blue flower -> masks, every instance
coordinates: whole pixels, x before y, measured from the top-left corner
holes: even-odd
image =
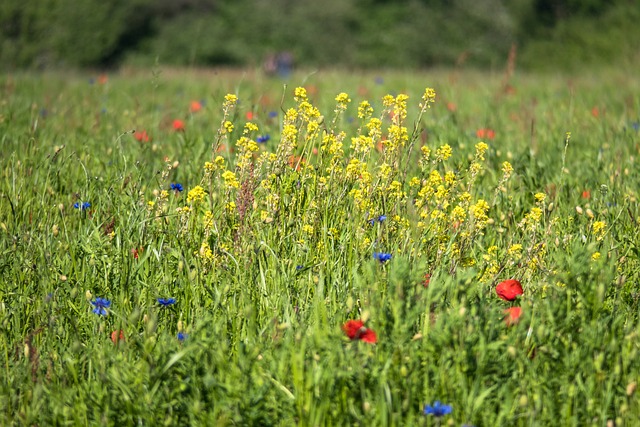
[[[261,143],[265,143],[270,140],[270,135],[266,134],[266,135],[257,136],[259,137],[256,139],[256,142]]]
[[[176,303],[176,299],[174,298],[158,298],[157,301],[162,307],[168,307]]]
[[[182,332],[178,332],[177,337],[177,339],[181,342],[182,342],[186,339],[188,335]]]
[[[108,314],[106,309],[110,307],[111,303],[111,301],[107,300],[108,299],[98,297],[93,301],[90,303],[94,306],[93,313],[100,315],[105,316]]]
[[[269,115],[270,118],[276,118],[278,116],[278,112],[276,111],[270,111],[268,115]]]
[[[304,267],[304,265],[297,265],[296,267],[296,271],[297,269],[298,271],[303,269]]]
[[[370,219],[369,218],[368,223],[373,226],[376,221],[381,222],[382,222],[387,219],[387,216],[385,215],[380,215],[379,217]]]
[[[451,405],[447,405],[443,404],[439,401],[435,401],[433,405],[426,405],[423,411],[425,415],[432,415],[436,417],[441,417],[449,414],[453,411]]]
[[[171,183],[170,185],[170,189],[175,191],[177,192],[181,192],[183,191],[183,187],[181,184],[177,183]]]
[[[392,257],[393,256],[389,253],[387,253],[379,252],[381,253],[375,252],[374,251],[373,257],[382,263],[383,263],[391,259]]]
[[[632,121],[631,126],[635,131],[639,131],[640,129],[640,122],[635,121],[637,122],[633,122]]]
[[[91,207],[91,204],[88,202],[83,202],[81,203],[77,202],[72,206],[76,209],[78,209],[85,210]]]

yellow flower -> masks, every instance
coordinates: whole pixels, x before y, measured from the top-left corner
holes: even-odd
[[[602,221],[595,221],[592,226],[592,230],[594,235],[599,242],[603,239],[606,232],[606,222]]]
[[[204,215],[203,221],[203,225],[206,232],[210,232],[213,227],[214,223],[214,219],[213,214],[211,211],[206,211]]]
[[[448,159],[452,155],[452,151],[451,147],[447,144],[444,144],[436,150],[436,159],[439,161],[443,161]]]
[[[511,164],[507,161],[506,161],[502,163],[502,170],[506,178],[512,174],[513,170],[513,168]]]
[[[476,151],[476,155],[479,159],[483,159],[484,161],[484,155],[488,149],[488,145],[484,142],[480,142],[475,145]]]
[[[234,126],[232,122],[227,120],[227,121],[224,122],[224,127],[226,132],[229,133],[233,132],[234,128]]]
[[[224,101],[223,108],[228,109],[236,105],[238,99],[236,95],[232,94],[227,94],[224,99]]]
[[[308,101],[307,100],[307,92],[305,88],[301,87],[297,87],[294,91],[294,99],[298,102]]]
[[[368,101],[367,102],[366,100],[361,102],[358,108],[358,118],[363,119],[370,118],[373,113],[373,109]]]
[[[227,170],[222,174],[222,178],[223,178],[225,182],[225,186],[229,189],[234,188],[238,188],[240,184],[237,179],[235,173]]]
[[[337,102],[337,109],[340,110],[344,110],[347,108],[347,104],[351,102],[351,100],[347,94],[343,92],[339,94],[338,94],[335,99]]]
[[[545,202],[546,198],[546,194],[539,192],[540,193],[536,193],[534,196],[536,203],[541,204]]]
[[[202,187],[198,185],[193,188],[188,192],[187,199],[187,203],[198,203],[204,200],[205,195],[205,191]]]
[[[245,125],[245,127],[243,133],[246,134],[253,131],[257,132],[259,130],[258,126],[251,122],[247,122]]]
[[[591,258],[593,261],[597,261],[601,257],[601,253],[600,252],[596,252],[592,254]]]
[[[231,201],[227,203],[226,202],[225,208],[230,214],[236,210],[236,206],[235,202]]]
[[[383,106],[388,108],[389,107],[393,106],[395,103],[395,98],[391,95],[388,94],[383,97]]]
[[[455,223],[455,222],[464,223],[465,220],[467,216],[467,214],[465,210],[462,206],[458,205],[452,210],[452,211],[450,215],[451,221]]]
[[[425,103],[428,108],[430,108],[430,103],[431,103],[435,102],[436,94],[435,90],[432,88],[426,88],[424,93],[422,97],[422,99]]]
[[[511,256],[518,257],[520,256],[523,248],[522,244],[513,244],[508,250],[508,254]]]

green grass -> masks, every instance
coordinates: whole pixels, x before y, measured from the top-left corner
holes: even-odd
[[[640,375],[638,192],[640,82],[620,72],[568,77],[514,76],[507,91],[500,75],[465,72],[352,74],[342,72],[297,74],[285,85],[249,71],[121,71],[102,83],[85,74],[21,74],[0,76],[0,278],[0,425],[416,425],[535,426],[632,425],[640,416],[635,387]],[[352,137],[368,130],[357,116],[359,102],[369,99],[386,135],[392,121],[381,100],[387,94],[408,94],[406,125],[409,139],[397,153],[387,147],[357,154],[351,149]],[[304,109],[293,98],[295,87],[306,86],[310,103],[320,111],[318,135],[306,139],[308,121],[299,116],[291,122],[298,131],[294,148],[281,143],[287,109]],[[244,148],[238,145],[249,111],[259,129],[248,137],[270,136],[241,170],[237,165]],[[362,319],[377,335],[377,344],[349,340],[340,327],[349,319]],[[512,303],[497,298],[495,285],[511,277],[521,281],[525,293]],[[241,101],[225,110],[235,129],[223,135],[223,101],[229,92]],[[453,407],[440,421],[422,410],[437,400]],[[418,119],[425,86],[437,90],[436,102]],[[519,305],[524,311],[516,325],[505,325],[504,309]],[[486,153],[477,153],[478,129],[493,129]],[[97,296],[111,301],[107,317],[92,313]],[[352,100],[344,112],[336,113],[336,94],[346,91]],[[323,136],[344,134],[343,147],[333,152]],[[448,143],[453,156],[439,162],[436,152]],[[365,163],[350,173],[343,171],[354,157]],[[235,172],[238,189],[222,177],[225,170]],[[136,141],[133,130],[148,132],[149,142]],[[378,251],[393,255],[385,264],[372,257]],[[170,297],[177,303],[163,309],[156,299]],[[456,205],[465,213],[463,222],[451,218]],[[111,333],[121,329],[125,340],[114,345]],[[202,101],[202,111],[188,111],[192,100]],[[205,161],[224,166],[205,174]],[[174,119],[184,120],[185,131],[173,130]],[[478,201],[490,204],[485,222]],[[510,178],[503,173],[504,161],[514,166]],[[171,182],[184,185],[182,193],[169,190]],[[201,202],[193,188],[205,189]],[[73,206],[89,201],[88,210]],[[439,184],[448,171],[451,182]]]

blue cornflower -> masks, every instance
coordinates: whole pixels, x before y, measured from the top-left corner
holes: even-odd
[[[632,121],[631,126],[635,131],[639,131],[640,129],[640,122],[636,121],[637,122],[633,122]]]
[[[269,115],[269,118],[276,118],[278,116],[278,112],[276,111],[270,111],[268,115]]]
[[[177,183],[171,183],[170,185],[170,189],[175,191],[177,192],[181,192],[183,191],[183,187],[181,184]]]
[[[296,268],[296,270],[302,270],[304,267],[304,265],[297,265]]]
[[[177,337],[177,339],[181,342],[182,342],[186,339],[188,335],[182,332],[178,332]]]
[[[261,143],[265,143],[270,140],[270,135],[266,134],[266,135],[257,136],[259,137],[256,139],[256,142]]]
[[[370,225],[374,225],[375,221],[382,222],[387,219],[387,216],[385,215],[381,215],[376,218],[369,219],[368,222]]]
[[[98,297],[93,301],[90,303],[94,306],[93,313],[100,315],[105,316],[108,314],[106,309],[110,307],[111,303],[111,301],[107,300],[108,299]]]
[[[81,203],[77,202],[72,206],[76,209],[78,209],[85,210],[91,207],[91,204],[88,202],[83,202]]]
[[[174,298],[158,298],[157,301],[162,307],[168,307],[176,303],[176,299]]]
[[[439,401],[435,401],[433,406],[429,405],[425,405],[424,411],[423,411],[425,415],[433,415],[436,417],[441,417],[450,414],[452,411],[452,406],[443,404]]]
[[[378,260],[382,263],[383,263],[391,259],[392,257],[393,256],[389,253],[385,253],[381,252],[380,253],[376,252],[374,252],[373,257]]]

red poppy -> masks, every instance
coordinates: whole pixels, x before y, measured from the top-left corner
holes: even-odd
[[[582,193],[582,198],[585,199],[590,199],[591,195],[590,196],[590,191],[588,190],[584,190]]]
[[[359,320],[348,320],[342,327],[343,330],[348,337],[352,340],[360,340],[365,342],[374,344],[377,342],[377,338],[376,333],[372,330],[365,327],[363,322]]]
[[[134,258],[134,259],[138,259],[141,252],[142,254],[143,250],[143,247],[138,248],[140,249],[134,248],[131,249],[131,253]]]
[[[451,112],[456,112],[457,108],[457,106],[456,104],[452,102],[448,102],[446,105],[447,109]]]
[[[146,131],[147,130],[143,130],[141,131],[137,131],[134,133],[134,137],[137,141],[145,143],[150,141],[150,137]]]
[[[505,316],[504,321],[508,327],[515,324],[518,323],[519,319],[522,314],[522,308],[517,306],[515,307],[511,307],[509,308],[504,310]]]
[[[425,273],[425,279],[423,283],[423,286],[426,288],[428,288],[429,284],[430,284],[431,274],[427,273],[426,275]]]
[[[183,121],[178,119],[175,119],[172,125],[174,130],[177,131],[184,131],[185,129],[185,125]]]
[[[253,120],[255,116],[253,112],[252,111],[248,111],[246,114],[246,119],[249,120]]]
[[[476,136],[481,139],[489,139],[491,140],[495,138],[495,131],[491,129],[483,128],[476,130]]]
[[[108,76],[105,74],[101,74],[98,78],[98,83],[102,85],[106,84],[108,81]]]
[[[125,341],[124,331],[122,330],[114,330],[111,335],[111,339],[114,344],[118,344],[120,340],[121,341]]]
[[[591,111],[591,113],[594,118],[598,118],[600,116],[600,112],[598,108],[599,107],[594,106]]]
[[[506,301],[514,301],[518,295],[523,295],[523,290],[520,282],[514,279],[508,279],[498,284],[496,288],[497,296]]]
[[[190,106],[190,112],[193,113],[199,112],[202,108],[202,104],[198,101],[191,101]]]

